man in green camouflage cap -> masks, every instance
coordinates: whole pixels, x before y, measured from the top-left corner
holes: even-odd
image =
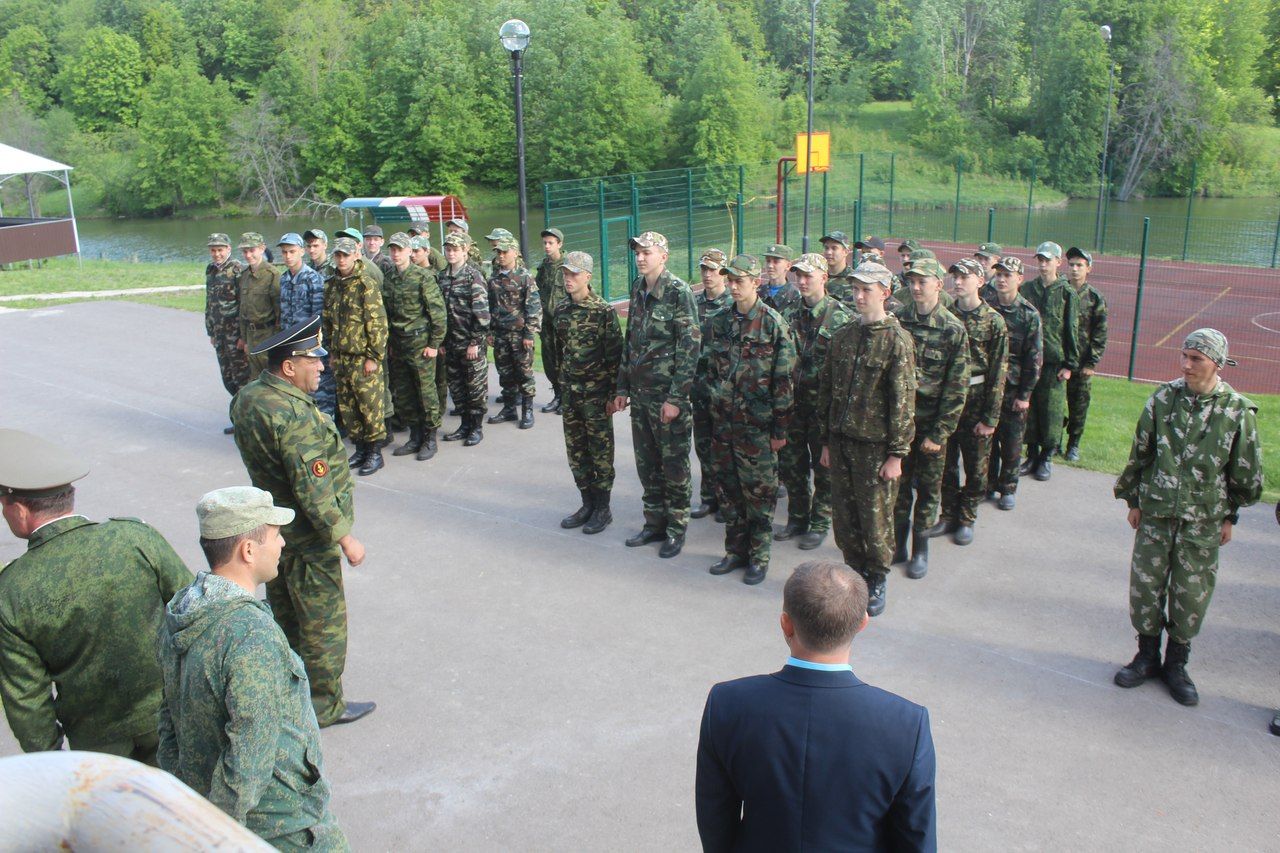
[[[246,231],[240,238],[239,248],[246,262],[238,277],[240,346],[248,354],[249,378],[255,378],[266,366],[264,358],[252,356],[252,350],[265,340],[279,331],[280,303],[280,274],[277,268],[265,260],[265,240],[261,234]]]
[[[1239,510],[1260,500],[1263,487],[1262,455],[1256,424],[1257,407],[1220,378],[1222,367],[1236,364],[1228,356],[1227,340],[1218,330],[1206,328],[1193,331],[1182,343],[1180,378],[1163,384],[1152,394],[1139,418],[1128,463],[1115,484],[1114,495],[1128,504],[1128,523],[1136,531],[1129,584],[1131,622],[1138,635],[1138,653],[1130,664],[1116,673],[1115,684],[1130,688],[1160,675],[1175,700],[1184,705],[1198,704],[1198,693],[1186,670],[1191,640],[1199,633],[1216,584],[1219,548],[1231,541]],[[1169,634],[1162,666],[1160,658],[1161,633]]]
[[[114,518],[98,524],[75,512],[75,483],[88,473],[88,465],[65,449],[27,432],[0,429],[0,505],[12,535],[27,542],[27,549],[0,572],[0,700],[15,738],[23,752],[59,750],[68,739],[70,748],[118,755],[156,765],[157,717],[161,700],[161,677],[153,646],[167,600],[191,580],[191,573],[164,538],[153,528],[134,518]]]
[[[447,263],[441,253],[432,247],[430,240],[430,222],[411,222],[405,231],[411,239],[420,239],[426,254],[426,263],[417,265],[427,266],[437,272],[442,271]]]
[[[760,273],[760,263],[750,255],[738,255],[723,267],[734,304],[709,320],[709,338],[702,343],[708,354],[713,431],[712,452],[720,503],[726,517],[725,556],[709,569],[716,576],[745,567],[744,584],[753,585],[763,582],[769,566],[772,532],[771,522],[778,491],[777,454],[787,442],[787,431],[792,414],[795,349],[786,321],[761,298],[756,281]]]
[[[519,429],[529,429],[534,425],[533,404],[536,388],[533,372],[533,355],[534,345],[542,324],[542,308],[535,280],[523,266],[517,266],[520,246],[514,238],[507,237],[496,241],[493,272],[488,281],[494,360],[502,390],[503,408],[487,420],[492,424],[519,420]],[[521,407],[520,415],[515,414],[517,401]]]
[[[1044,359],[1043,370],[1032,398],[1024,440],[1027,457],[1022,473],[1030,473],[1038,482],[1051,478],[1053,456],[1059,446],[1063,429],[1066,398],[1066,383],[1079,368],[1079,295],[1059,271],[1063,253],[1061,245],[1047,240],[1037,248],[1036,257],[1040,274],[1022,286],[1021,295],[1040,312],[1043,332]]]
[[[1100,291],[1087,281],[1092,264],[1092,254],[1073,246],[1066,251],[1067,280],[1078,296],[1079,304],[1079,327],[1077,336],[1080,352],[1079,369],[1073,372],[1067,383],[1067,446],[1063,455],[1069,461],[1078,461],[1080,443],[1084,430],[1091,397],[1091,380],[1105,352],[1108,338],[1108,313],[1106,301]]]
[[[467,234],[452,233],[444,239],[444,253],[449,267],[438,276],[448,315],[448,329],[445,347],[449,390],[462,419],[459,429],[443,437],[447,441],[462,441],[464,446],[474,446],[483,440],[483,416],[487,408],[488,370],[486,340],[489,332],[491,320],[487,288],[479,269],[468,262],[468,248],[472,245]]]
[[[982,266],[985,280],[983,286],[985,290],[980,295],[983,299],[994,298],[994,290],[995,266],[1004,253],[1003,248],[999,243],[988,242],[979,245],[975,250],[972,257]]]
[[[769,244],[762,253],[764,270],[759,287],[759,294],[768,306],[781,313],[787,307],[800,300],[799,292],[790,279],[790,270],[795,254],[790,247],[780,244]]]
[[[328,251],[328,235],[323,229],[314,228],[306,231],[302,235],[306,251],[306,264],[321,274],[322,279],[329,273],[326,267],[330,266]]]
[[[243,269],[243,264],[231,257],[231,246],[229,237],[221,232],[209,235],[207,243],[211,261],[206,267],[206,290],[205,323],[206,333],[215,352],[224,386],[232,396],[249,380],[249,366],[245,350],[237,344],[240,340],[238,280]],[[228,427],[223,431],[229,435],[232,428]]]
[[[910,305],[913,300],[906,274],[916,262],[928,260],[936,262],[938,257],[932,250],[921,248],[912,252],[904,262],[904,272],[903,276],[895,278],[893,296],[897,305],[889,309],[896,312],[903,306]],[[939,298],[943,307],[950,310],[954,304],[953,298],[944,288],[940,293]]]
[[[433,251],[426,237],[418,236],[410,240],[410,256],[413,264],[430,272],[441,292],[442,304],[445,299],[443,289],[439,283],[439,274],[449,267],[442,254],[440,256],[442,267],[436,267],[432,260]],[[448,395],[445,349],[443,343],[438,347],[435,369],[436,400],[442,417],[447,405]],[[447,336],[447,309],[446,307],[444,330]]]
[[[698,261],[702,288],[695,296],[702,341],[691,396],[694,446],[700,469],[699,505],[691,510],[691,518],[703,518],[713,512],[717,513],[717,521],[723,520],[715,485],[715,472],[711,458],[712,426],[708,356],[709,324],[713,316],[732,305],[732,298],[726,285],[723,270],[728,258],[721,249],[713,248],[705,250]]]
[[[224,488],[204,495],[197,506],[201,545],[210,567],[169,601],[160,633],[158,653],[164,677],[164,701],[159,712],[159,765],[266,841],[281,849],[346,850],[346,840],[328,808],[329,786],[324,777],[320,738],[305,668],[274,620],[269,607],[256,598],[257,585],[275,580],[284,543],[280,530],[295,518],[294,510],[273,505],[271,494],[252,486]]]
[[[561,414],[561,397],[559,385],[559,376],[555,338],[556,329],[553,320],[555,311],[566,297],[563,275],[561,264],[564,252],[564,234],[559,228],[546,228],[540,233],[545,256],[538,266],[535,278],[544,318],[541,328],[541,349],[543,370],[552,388],[553,399],[540,410],[545,413]]]
[[[854,265],[850,263],[852,250],[850,240],[844,232],[836,230],[822,236],[823,255],[827,265],[827,279],[825,292],[849,308],[854,302],[854,289],[852,275]]]
[[[383,298],[389,326],[388,361],[388,376],[397,413],[409,429],[409,439],[393,452],[394,456],[416,455],[418,461],[430,460],[437,451],[437,431],[441,424],[441,410],[435,374],[438,355],[446,334],[447,316],[443,298],[433,269],[413,264],[411,240],[406,232],[396,232],[387,240],[387,251],[392,265],[384,281]]]

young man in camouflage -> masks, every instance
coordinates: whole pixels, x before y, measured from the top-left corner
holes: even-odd
[[[929,538],[942,532],[947,525],[939,517],[946,447],[957,426],[965,406],[969,377],[969,344],[965,326],[940,301],[945,271],[934,258],[914,260],[906,276],[912,302],[895,312],[901,326],[914,340],[917,387],[915,407],[915,437],[910,452],[903,462],[902,480],[895,507],[896,562],[906,561],[907,532],[911,532],[912,552],[905,574],[912,579],[923,578],[928,571]]]
[[[855,267],[870,262],[885,265],[884,256],[886,245],[883,239],[877,236],[868,235],[853,244],[856,252],[855,261]]]
[[[1128,463],[1115,484],[1114,495],[1128,504],[1128,522],[1136,532],[1132,555],[1129,590],[1131,623],[1138,634],[1138,652],[1132,662],[1115,674],[1115,684],[1132,688],[1159,674],[1175,700],[1187,706],[1198,704],[1197,689],[1186,671],[1191,642],[1200,630],[1215,587],[1220,546],[1230,543],[1240,508],[1257,503],[1263,490],[1263,471],[1255,404],[1232,389],[1219,375],[1223,365],[1232,365],[1225,336],[1208,327],[1189,334],[1182,345],[1180,378],[1161,385],[1148,401],[1138,421]],[[1162,666],[1160,658],[1160,634],[1169,633]]]
[[[442,421],[435,374],[437,356],[445,338],[447,321],[444,301],[433,270],[411,263],[411,238],[405,232],[396,232],[387,243],[392,266],[384,281],[383,298],[389,326],[388,362],[390,383],[397,413],[410,430],[408,440],[393,452],[394,456],[414,455],[419,462],[431,459],[437,452],[437,432]]]
[[[265,260],[265,241],[261,234],[246,231],[240,238],[239,248],[245,260],[237,281],[239,296],[239,345],[248,356],[249,378],[254,379],[266,367],[264,359],[252,356],[251,351],[263,341],[279,331],[280,301],[280,273],[273,265]]]
[[[410,257],[413,264],[430,272],[440,289],[442,302],[447,302],[447,297],[439,280],[439,274],[448,268],[448,264],[440,254],[441,266],[437,267],[432,260],[433,253],[426,238],[420,236],[410,239]],[[445,347],[442,341],[436,356],[435,377],[436,395],[441,416],[441,422],[448,398],[448,388]],[[447,338],[447,322],[448,312],[446,307],[444,332]]]
[[[903,262],[904,273],[900,278],[892,293],[893,302],[889,304],[888,310],[895,313],[912,303],[913,299],[906,275],[916,262],[929,261],[937,262],[936,254],[932,250],[921,248],[912,252]],[[950,310],[954,303],[952,296],[944,289],[939,292],[939,301],[944,308]]]
[[[197,506],[201,545],[210,567],[168,603],[157,646],[166,689],[159,716],[159,765],[265,841],[280,849],[348,850],[347,840],[329,810],[329,786],[324,774],[320,737],[304,664],[292,650],[268,607],[256,598],[257,585],[275,580],[284,542],[280,530],[295,518],[294,510],[273,505],[270,493],[242,485],[205,494]]]
[[[1043,368],[1031,402],[1025,437],[1027,459],[1023,466],[1022,474],[1030,473],[1038,482],[1051,479],[1052,458],[1060,443],[1065,405],[1066,383],[1079,367],[1079,298],[1076,291],[1058,271],[1063,256],[1062,247],[1052,241],[1038,245],[1036,256],[1040,274],[1022,286],[1021,293],[1040,313],[1043,333]]]
[[[1067,280],[1078,296],[1079,308],[1079,326],[1077,338],[1079,343],[1079,369],[1073,372],[1067,383],[1067,446],[1063,457],[1069,461],[1078,461],[1080,443],[1085,426],[1091,395],[1091,380],[1104,354],[1108,336],[1108,315],[1106,302],[1102,294],[1087,281],[1092,263],[1092,254],[1073,246],[1066,251]]]
[[[787,491],[788,519],[783,529],[774,535],[775,540],[785,541],[798,537],[798,546],[805,551],[817,548],[827,536],[831,522],[830,471],[819,463],[822,450],[820,422],[824,415],[818,404],[819,383],[833,335],[853,318],[839,299],[827,293],[827,260],[819,255],[808,252],[792,266],[802,298],[783,313],[796,347],[795,407],[787,434],[787,442],[779,453],[779,476]],[[829,251],[833,242],[824,241]]]
[[[483,260],[479,248],[469,233],[469,225],[467,221],[462,219],[451,219],[446,222],[446,237],[453,234],[459,234],[465,238],[467,248],[466,257],[467,262],[471,263],[477,270],[482,270]]]
[[[387,318],[379,284],[370,273],[371,263],[359,257],[359,246],[348,236],[336,240],[333,255],[334,270],[326,282],[323,321],[324,338],[334,348],[330,358],[336,381],[338,417],[357,449],[348,462],[364,477],[383,468],[382,443],[387,436],[385,420],[387,396],[384,376],[388,336]]]
[[[878,616],[885,608],[886,582],[893,551],[893,513],[904,458],[909,454],[915,434],[915,347],[911,337],[885,308],[892,280],[889,271],[879,264],[855,267],[857,321],[846,324],[833,337],[819,385],[820,437],[824,448],[819,463],[831,469],[833,525],[836,543],[847,565],[865,578],[869,590],[868,615]]]
[[[226,234],[214,233],[209,236],[207,244],[211,259],[206,268],[206,292],[205,321],[206,333],[215,352],[224,386],[232,396],[249,380],[249,368],[246,353],[240,345],[238,279],[244,265],[231,257],[230,239]],[[223,433],[230,434],[232,427],[227,427]]]
[[[325,266],[331,266],[328,251],[328,238],[326,232],[320,229],[310,229],[302,234],[306,251],[306,265],[321,274],[322,280],[326,276],[328,271]]]
[[[533,348],[542,324],[542,308],[535,280],[523,266],[517,266],[520,245],[512,238],[497,240],[493,271],[488,281],[488,287],[494,359],[502,391],[503,406],[500,411],[488,419],[488,423],[495,424],[519,420],[519,429],[530,429],[534,423],[532,407],[536,389],[533,372]],[[520,404],[520,415],[516,414],[517,400]]]
[[[469,238],[462,234],[449,234],[444,240],[444,252],[448,267],[438,277],[447,310],[446,369],[450,393],[462,419],[458,430],[443,437],[447,441],[462,441],[466,447],[477,445],[483,439],[482,422],[487,407],[488,371],[486,342],[490,327],[490,311],[487,288],[479,269],[468,262]]]
[[[788,276],[795,253],[790,247],[779,244],[771,244],[763,251],[763,275],[759,287],[759,296],[767,305],[780,313],[786,308],[800,300],[799,292]]]
[[[1019,294],[1023,276],[1022,261],[1015,256],[1005,256],[996,263],[995,296],[988,304],[1002,316],[1008,336],[1008,366],[999,422],[992,441],[988,475],[993,490],[990,496],[996,499],[1000,510],[1015,509],[1024,431],[1032,397],[1042,369],[1043,359],[1042,329],[1039,312]]]
[[[561,414],[561,397],[557,356],[557,348],[555,344],[555,325],[552,321],[556,310],[566,297],[563,273],[561,269],[564,235],[558,228],[549,228],[540,232],[545,256],[537,267],[536,277],[537,289],[543,312],[544,318],[541,328],[541,342],[542,366],[553,392],[553,399],[540,409],[543,413]]]
[[[970,258],[955,262],[948,271],[953,279],[955,306],[952,311],[965,327],[969,346],[969,375],[966,401],[956,429],[947,443],[942,483],[941,533],[953,533],[956,545],[967,545],[972,542],[977,509],[986,494],[988,469],[992,438],[999,423],[1008,366],[1008,335],[1002,315],[981,300],[978,292],[984,283],[985,270],[977,260]],[[963,469],[964,486],[959,485]]]
[[[610,500],[615,473],[615,445],[610,405],[615,395],[618,370],[621,363],[623,342],[620,324],[613,307],[592,290],[590,284],[593,268],[592,257],[584,252],[569,252],[559,263],[567,298],[558,305],[554,317],[555,332],[552,338],[560,371],[561,409],[569,466],[582,498],[582,507],[561,521],[561,527],[568,529],[581,527],[586,534],[600,533],[612,520]]]
[[[707,341],[709,337],[709,323],[713,316],[733,304],[723,273],[724,265],[728,259],[722,250],[713,248],[704,252],[699,261],[702,290],[694,295],[702,341],[691,396],[694,447],[700,468],[700,504],[691,510],[691,518],[703,518],[715,511],[718,522],[723,519],[715,486],[715,474],[711,457],[712,426]]]
[[[999,243],[988,242],[979,245],[975,250],[972,257],[979,263],[983,270],[984,282],[979,294],[984,301],[989,301],[995,298],[994,280],[995,276],[995,266],[1003,254],[1003,248]]]
[[[760,297],[756,281],[760,273],[760,263],[750,255],[737,255],[723,269],[734,304],[709,320],[709,336],[702,344],[708,355],[713,429],[712,454],[720,504],[726,516],[725,557],[710,567],[710,574],[721,575],[745,567],[744,584],[757,585],[766,577],[770,559],[773,514],[778,490],[777,452],[785,446],[793,405],[793,378],[796,351],[786,321]]]
[[[855,310],[851,307],[854,303],[854,284],[853,286],[850,240],[843,231],[833,231],[822,237],[823,254],[828,270],[827,274],[826,293],[840,302],[850,311]]]
[[[393,263],[387,252],[384,251],[385,237],[383,229],[375,224],[364,228],[362,234],[362,246],[364,259],[376,266],[382,273],[383,281],[393,268]]]
[[[320,342],[320,324],[315,319],[277,334],[260,347],[270,366],[267,372],[243,388],[230,405],[237,447],[254,487],[270,492],[276,504],[296,511],[295,519],[284,527],[285,544],[278,577],[266,585],[267,600],[290,645],[306,664],[315,714],[321,726],[353,721],[373,711],[374,703],[345,702],[342,687],[347,644],[347,617],[341,562],[344,555],[353,568],[364,560],[364,546],[352,535],[354,488],[342,443],[332,420],[320,413],[311,396],[318,385],[326,352]],[[342,237],[336,250],[344,248]]]
[[[625,543],[631,548],[662,540],[659,557],[675,557],[683,547],[689,517],[691,492],[690,473],[691,393],[701,337],[695,302],[690,287],[667,269],[668,243],[663,235],[648,230],[630,241],[639,275],[632,284],[624,349],[611,413],[631,409],[632,434],[637,470],[643,488],[644,528]]]
[[[27,432],[0,429],[0,505],[11,534],[27,541],[27,549],[0,572],[0,700],[17,744],[25,752],[60,750],[67,739],[71,748],[122,756],[155,766],[158,739],[156,718],[161,700],[161,678],[153,643],[162,622],[164,603],[191,580],[191,573],[164,538],[153,528],[134,518],[114,518],[98,524],[75,512],[75,482],[88,474],[88,466],[63,448]]]
[[[423,262],[413,261],[418,265],[428,267],[437,273],[444,270],[447,264],[442,254],[432,247],[430,241],[430,223],[414,222],[405,229],[411,240],[415,238],[420,238],[425,255]]]

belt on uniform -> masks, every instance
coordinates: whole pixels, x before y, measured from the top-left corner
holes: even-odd
[[[973,386],[980,385],[985,383],[985,375],[974,375],[969,378],[968,385],[972,387]]]
[[[276,327],[274,323],[255,323],[250,321],[246,321],[247,327],[254,330],[272,329]]]

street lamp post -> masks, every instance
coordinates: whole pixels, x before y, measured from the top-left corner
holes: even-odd
[[[515,122],[516,122],[519,237],[521,256],[528,258],[527,235],[527,206],[522,84],[523,70],[523,53],[527,49],[530,39],[530,29],[526,23],[516,18],[503,23],[499,31],[500,43],[511,53],[513,71]]]
[[[813,127],[815,45],[817,7],[819,0],[810,0],[810,32],[807,89],[807,105],[806,168],[804,178],[804,205],[802,239],[802,253],[807,253],[809,249],[810,185],[810,178],[812,171],[812,161],[813,147],[812,143]]]
[[[1105,194],[1109,141],[1109,126],[1113,93],[1113,86],[1114,64],[1109,52],[1109,47],[1112,36],[1112,28],[1108,25],[1101,25],[1100,32],[1106,44],[1108,53],[1108,89],[1104,127],[1104,136],[1099,177],[1099,190],[1095,224],[1095,237],[1093,247],[1095,252],[1101,244],[1102,214],[1105,202]]]

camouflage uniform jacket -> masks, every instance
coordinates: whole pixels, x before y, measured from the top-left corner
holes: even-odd
[[[1104,354],[1108,337],[1108,311],[1105,299],[1098,290],[1086,282],[1081,289],[1076,290],[1079,303],[1079,321],[1078,338],[1080,351],[1079,368],[1096,369]]]
[[[536,275],[537,288],[544,315],[548,318],[554,318],[556,311],[560,304],[568,298],[564,287],[562,261],[553,261],[548,257],[544,257],[538,267]]]
[[[276,504],[296,510],[294,520],[282,529],[288,547],[331,546],[351,531],[354,518],[353,485],[345,451],[333,420],[319,410],[311,396],[278,376],[264,371],[259,378],[247,384],[232,400],[230,411],[235,430],[235,442],[253,485],[271,493]]]
[[[555,333],[555,346],[562,384],[576,393],[593,393],[606,392],[609,397],[614,396],[616,379],[621,361],[623,344],[621,328],[615,309],[594,291],[589,291],[587,297],[580,303],[567,298],[557,308],[552,320]]]
[[[206,334],[212,338],[216,326],[225,322],[238,320],[239,312],[239,296],[238,279],[245,266],[235,258],[230,258],[220,266],[211,262],[206,267],[206,295],[205,322]]]
[[[832,433],[858,441],[887,444],[889,454],[904,457],[909,454],[915,433],[916,370],[914,341],[892,314],[871,323],[852,322],[839,329],[833,337],[819,385],[819,427],[821,442],[827,444]]]
[[[243,267],[238,278],[239,300],[239,316],[242,339],[248,340],[247,329],[252,328],[260,331],[279,328],[280,312],[280,272],[275,266],[264,260],[258,266],[256,270],[248,266]]]
[[[1190,391],[1182,377],[1161,385],[1148,400],[1138,422],[1128,463],[1113,488],[1115,496],[1147,516],[1217,523],[1234,516],[1238,509],[1258,502],[1263,488],[1263,473],[1260,444],[1256,426],[1256,405],[1220,379],[1214,391],[1200,396]]]
[[[27,550],[0,572],[0,698],[17,743],[26,752],[60,749],[64,733],[74,749],[88,749],[155,731],[155,719],[161,700],[161,681],[153,644],[168,598],[191,581],[191,573],[164,538],[152,527],[133,519],[115,519],[97,524],[77,514],[40,526],[27,541]]]
[[[381,362],[385,359],[388,337],[388,323],[380,286],[369,273],[372,265],[362,259],[356,259],[351,273],[344,276],[334,270],[332,277],[326,281],[322,319],[325,346],[335,354],[368,359]]]
[[[966,401],[969,376],[969,343],[964,324],[940,303],[927,315],[920,315],[914,301],[895,312],[899,322],[914,340],[917,383],[916,419],[917,433],[939,445],[945,445],[957,426]]]
[[[855,267],[851,264],[847,264],[839,273],[831,273],[828,278],[827,287],[828,296],[833,297],[841,303],[851,312],[856,314],[855,289],[855,281],[852,274]]]
[[[495,266],[488,282],[488,292],[492,330],[497,331],[522,331],[523,340],[532,341],[541,329],[542,308],[538,290],[533,277],[522,266],[507,271]]]
[[[1054,369],[1065,368],[1075,371],[1080,365],[1079,321],[1079,296],[1062,275],[1047,287],[1040,276],[1023,284],[1019,294],[1040,311],[1043,339],[1043,364]]]
[[[1006,392],[1014,393],[1014,399],[1029,402],[1040,376],[1043,366],[1043,341],[1040,315],[1033,306],[1019,295],[1007,306],[1000,303],[998,298],[988,303],[1003,318],[1008,337],[1008,367],[1006,379]]]
[[[280,275],[280,327],[286,329],[322,313],[324,298],[324,280],[317,271],[304,265],[295,275],[286,268]]]
[[[160,709],[158,764],[258,836],[269,839],[307,829],[323,821],[330,793],[323,772],[319,733],[305,667],[291,648],[267,605],[230,580],[202,571],[191,585],[177,594],[166,608],[163,626],[157,630],[158,657],[163,675],[165,699]]]
[[[305,259],[305,265],[321,274],[322,280],[327,277],[329,270],[332,266],[332,258],[327,256],[323,262],[316,262],[308,254]]]
[[[445,300],[448,317],[448,340],[451,347],[465,348],[473,344],[483,347],[490,328],[490,312],[487,289],[482,276],[477,268],[467,263],[456,274],[448,270],[439,274],[438,278]]]
[[[807,419],[818,414],[818,395],[822,372],[834,333],[855,318],[836,297],[829,295],[810,308],[803,299],[790,307],[782,317],[789,325],[797,349],[797,360],[795,397],[797,413]]]
[[[383,270],[379,265],[373,262],[368,258],[362,255],[358,258],[365,264],[368,275],[375,281],[380,291],[383,285],[385,277]]]
[[[433,349],[440,347],[446,335],[447,317],[444,298],[436,281],[436,275],[431,268],[418,266],[411,263],[402,271],[394,267],[385,280],[383,298],[391,333],[398,340],[411,341]]]
[[[707,372],[708,365],[707,361],[708,351],[706,346],[710,336],[710,320],[719,312],[734,305],[727,285],[716,298],[707,297],[705,290],[699,291],[695,296],[695,304],[698,316],[701,339],[701,344],[695,374],[699,378],[698,385],[703,385]]]
[[[991,427],[997,426],[1000,419],[1003,396],[1008,371],[1009,337],[1003,318],[997,311],[984,302],[979,301],[978,306],[969,312],[957,306],[952,311],[965,327],[969,345],[969,386],[965,409],[967,416]]]
[[[898,304],[891,308],[886,303],[886,310],[898,313],[902,307],[912,305],[914,301],[911,294],[909,285],[904,282],[896,285],[890,297]],[[951,310],[955,303],[954,297],[943,288],[939,293],[939,301],[943,308]],[[899,280],[896,276],[895,282]]]
[[[632,285],[623,355],[617,381],[618,395],[628,397],[643,394],[662,397],[665,402],[687,411],[697,363],[701,336],[696,305],[689,286],[665,269],[658,278],[651,293],[646,289],[644,277],[639,275]]]
[[[773,440],[785,439],[793,413],[793,380],[796,364],[795,345],[785,320],[762,300],[758,298],[746,314],[739,313],[735,304],[715,314],[709,322],[710,338],[706,343],[711,402],[717,421],[768,435]]]
[[[758,297],[768,306],[780,314],[784,313],[788,308],[801,300],[801,296],[797,287],[789,282],[783,284],[776,292],[770,295],[771,285],[767,281],[761,283],[758,288]]]
[[[380,270],[382,274],[384,283],[387,277],[389,277],[395,268],[394,263],[386,251],[381,249],[374,255],[366,259]]]

